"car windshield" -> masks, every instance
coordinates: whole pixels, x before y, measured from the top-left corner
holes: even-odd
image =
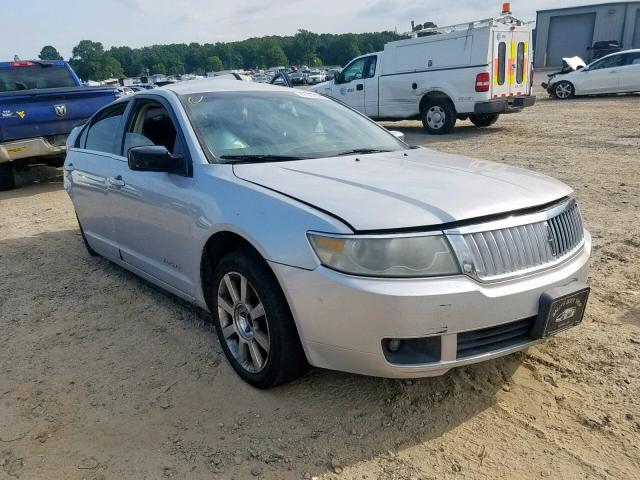
[[[181,100],[205,152],[210,161],[218,163],[261,162],[328,157],[358,153],[364,154],[385,151],[395,151],[407,149],[407,145],[370,120],[335,101],[312,92],[301,90],[257,91],[201,93],[181,96]]]

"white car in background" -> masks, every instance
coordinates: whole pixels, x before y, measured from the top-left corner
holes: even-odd
[[[541,84],[553,98],[564,100],[568,99],[574,96],[604,94],[640,92],[640,49],[634,49],[610,54],[595,61],[588,66],[578,57],[567,58],[563,59],[565,65],[562,71],[549,76],[549,82]]]
[[[313,85],[322,83],[326,81],[326,76],[323,72],[317,71],[311,71],[308,75],[306,79],[307,80],[307,84]]]

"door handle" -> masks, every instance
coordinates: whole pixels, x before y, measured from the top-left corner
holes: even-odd
[[[614,70],[609,72],[611,74],[619,73],[617,72],[619,71]]]
[[[70,163],[65,165],[64,166],[64,171],[69,172],[75,171],[72,163]]]
[[[357,84],[356,86],[356,90],[358,91],[362,91],[364,89],[364,85],[362,84]]]
[[[111,177],[107,178],[107,181],[109,185],[119,187],[125,186],[125,182],[120,175],[119,175],[115,177]]]

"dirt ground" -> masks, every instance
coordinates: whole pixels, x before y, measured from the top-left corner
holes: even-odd
[[[584,324],[523,353],[478,365],[457,369],[440,378],[406,381],[387,380],[316,370],[295,383],[269,391],[257,391],[243,383],[226,363],[211,324],[203,313],[155,289],[103,259],[89,257],[82,244],[72,207],[58,179],[0,194],[0,479],[248,479],[485,479],[640,479],[640,99],[640,95],[557,102],[544,98],[524,113],[501,118],[495,126],[480,130],[463,121],[452,135],[438,138],[425,135],[416,121],[388,125],[404,131],[410,143],[530,168],[557,177],[573,186],[594,241],[590,302]]]

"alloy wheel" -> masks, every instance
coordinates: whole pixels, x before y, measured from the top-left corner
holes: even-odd
[[[562,82],[556,86],[555,89],[556,96],[561,99],[565,99],[569,98],[572,94],[572,88],[570,84],[566,82]]]
[[[264,307],[254,287],[244,275],[236,272],[228,272],[223,276],[218,287],[218,317],[226,345],[237,362],[249,373],[257,373],[263,370],[268,360],[271,344],[267,319]]]

